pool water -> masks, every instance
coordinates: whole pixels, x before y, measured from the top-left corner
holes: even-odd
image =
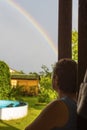
[[[0,120],[7,120],[18,119],[23,117],[27,115],[28,111],[28,104],[24,102],[19,101],[7,100],[0,100]]]
[[[18,101],[6,100],[0,100],[0,108],[13,107],[15,107],[19,105],[21,103]]]

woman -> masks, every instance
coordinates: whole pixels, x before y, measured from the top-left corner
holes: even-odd
[[[54,68],[52,80],[52,84],[54,91],[55,89],[59,96],[59,99],[57,99],[49,104],[47,106],[33,122],[24,129],[27,130],[76,130],[77,128],[77,119],[76,108],[77,110],[76,103],[76,99],[77,81],[77,66],[76,62],[70,59],[64,58],[66,59],[62,59],[57,62]]]

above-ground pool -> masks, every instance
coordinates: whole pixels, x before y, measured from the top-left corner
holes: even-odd
[[[28,104],[24,102],[17,101],[7,100],[0,100],[0,119],[3,120],[9,120],[21,118],[27,115],[28,109]]]

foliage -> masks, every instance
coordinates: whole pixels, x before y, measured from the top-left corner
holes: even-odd
[[[10,91],[8,93],[8,99],[15,100],[22,100],[21,95],[22,97],[22,86],[18,86],[14,87],[10,87]]]
[[[72,59],[76,61],[78,60],[78,32],[77,31],[73,31],[72,34]]]
[[[11,85],[11,79],[10,70],[8,66],[4,61],[0,61],[0,99],[12,99],[13,100],[20,99],[20,96],[19,96],[21,93],[20,89],[21,91],[21,87],[13,88]]]
[[[41,77],[40,84],[40,92],[38,97],[38,101],[41,102],[49,102],[56,98],[57,94],[56,93],[52,88],[52,83],[51,76],[52,72],[49,72],[49,69],[45,66],[44,66],[41,68],[45,71],[42,71],[41,75],[42,73]]]
[[[48,89],[43,88],[42,90],[41,88],[41,92],[38,97],[38,101],[42,103],[44,102],[48,103],[53,100],[57,97],[57,95],[55,91],[50,89],[46,90]]]
[[[29,75],[37,77],[39,76],[39,74],[35,72],[29,72]]]
[[[0,100],[22,100],[21,97],[21,87],[17,86],[17,88],[12,87],[8,85],[5,87],[4,85],[2,89],[2,87],[0,87]]]
[[[19,70],[19,74],[26,74],[21,70],[20,72]]]
[[[8,66],[4,61],[0,61],[0,87],[5,87],[9,85],[10,85],[10,70]]]
[[[37,90],[35,90],[39,88],[35,85],[36,86],[31,86],[29,87],[29,91],[28,95],[30,96],[34,96],[37,95]]]
[[[49,69],[46,65],[42,65],[41,69],[42,67],[42,71],[40,73],[41,76],[44,76],[51,77],[51,73]]]
[[[51,89],[53,88],[51,88],[52,84],[51,82],[52,82],[51,78],[44,76],[42,76],[40,82],[40,86],[43,88],[48,89],[46,90]]]

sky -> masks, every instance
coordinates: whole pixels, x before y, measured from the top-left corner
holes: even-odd
[[[11,68],[18,71],[23,71],[24,73],[37,72],[37,73],[41,71],[41,65],[45,65],[50,69],[52,64],[53,64],[57,61],[58,57],[57,52],[58,30],[58,0],[0,0],[0,60],[6,62],[10,68]],[[78,6],[77,8],[78,0],[73,0],[73,24],[72,26],[74,30],[77,30],[77,23],[78,19],[77,14]]]

